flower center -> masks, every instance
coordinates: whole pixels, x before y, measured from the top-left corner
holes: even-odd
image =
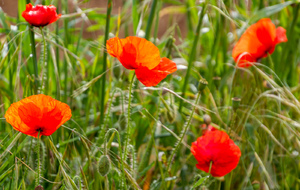
[[[38,132],[43,132],[43,131],[42,127],[40,127],[35,130]]]

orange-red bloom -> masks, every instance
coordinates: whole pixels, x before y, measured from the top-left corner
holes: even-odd
[[[241,154],[241,152],[238,146],[234,144],[234,143],[225,132],[217,130],[206,133],[206,134],[200,137],[196,141],[192,143],[191,151],[194,156],[199,163],[195,166],[199,169],[204,171],[208,173],[209,171],[211,161],[212,163],[210,174],[215,177],[220,177],[226,175],[236,167],[239,161]]]
[[[155,86],[169,74],[174,73],[177,69],[176,64],[167,58],[161,58],[160,55],[159,50],[152,42],[145,40],[147,39],[131,36],[124,39],[120,39],[117,37],[112,38],[107,41],[106,46],[108,53],[112,56],[117,58],[126,69],[135,70],[138,80],[146,86]]]
[[[239,67],[249,67],[255,62],[259,59],[265,57],[269,54],[273,53],[276,45],[282,42],[287,42],[286,31],[284,28],[280,27],[276,28],[269,18],[265,18],[260,20],[256,23],[250,26],[241,37],[233,49],[232,56],[235,61]]]
[[[61,17],[61,14],[57,15],[56,11],[56,7],[52,5],[47,6],[39,5],[34,6],[30,3],[26,5],[26,10],[22,12],[22,17],[24,17],[26,21],[32,25],[33,26],[39,27],[43,27],[56,21]]]
[[[40,94],[38,95],[34,95],[12,104],[8,109],[5,115],[6,121],[12,125],[14,129],[30,136],[37,137],[40,131],[40,136],[44,135],[49,136],[53,133],[63,124],[70,119],[72,115],[69,106],[66,104],[56,100],[49,96],[44,95]]]

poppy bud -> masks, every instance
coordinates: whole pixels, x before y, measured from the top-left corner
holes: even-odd
[[[263,80],[263,85],[264,87],[269,89],[272,88],[272,84],[268,81],[267,80]],[[270,79],[273,79],[273,75],[268,75]]]
[[[107,155],[102,155],[99,160],[98,165],[98,171],[100,174],[100,175],[104,177],[105,176],[109,173],[110,169],[110,161]]]
[[[206,125],[209,125],[211,122],[211,117],[209,115],[205,114],[204,116],[203,114],[203,120]]]
[[[39,186],[35,187],[35,190],[44,190],[44,189],[41,185],[37,185]]]
[[[203,91],[208,84],[209,83],[205,80],[207,79],[201,78],[199,82],[198,89],[200,92]]]
[[[273,87],[271,85],[268,81],[264,80],[263,83],[263,85],[264,87],[269,89]]]

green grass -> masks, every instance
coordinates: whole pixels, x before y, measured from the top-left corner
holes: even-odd
[[[300,40],[299,1],[267,0],[239,1],[215,0],[202,3],[192,0],[165,0],[123,1],[122,7],[116,7],[114,3],[122,1],[106,1],[107,7],[91,7],[89,1],[69,1],[75,7],[81,7],[81,11],[72,9],[67,5],[67,1],[49,0],[39,1],[40,3],[58,5],[58,12],[63,14],[59,21],[43,28],[43,36],[39,28],[31,28],[20,15],[27,4],[22,0],[18,0],[18,17],[11,17],[0,9],[0,149],[0,189],[11,190],[33,189],[39,184],[46,189],[87,189],[91,190],[112,189],[203,189],[284,189],[300,189],[300,137],[299,48]],[[161,82],[158,86],[147,88],[135,79],[134,72],[125,69],[117,60],[106,53],[105,40],[115,35],[123,37],[142,33],[160,49],[161,56],[176,60],[181,68]],[[49,137],[44,136],[39,140],[15,131],[5,120],[4,115],[10,104],[37,93],[42,92],[68,104],[72,111],[72,119],[65,124]],[[213,126],[226,131],[243,152],[237,168],[220,180],[195,168],[196,161],[190,151],[191,143],[201,136],[201,127],[205,113],[210,115]],[[288,41],[277,46],[273,54],[261,60],[260,64],[247,69],[237,68],[231,56],[233,46],[248,26],[265,17],[270,17],[275,25],[286,28]],[[199,79],[205,79],[209,84],[199,93]],[[179,24],[178,16],[186,20]],[[89,37],[83,36],[88,31]]]

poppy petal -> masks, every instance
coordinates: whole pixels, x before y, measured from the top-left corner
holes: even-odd
[[[136,49],[133,45],[128,43],[127,38],[123,39],[119,39],[118,37],[115,37],[108,40],[107,39],[106,46],[107,52],[112,56],[117,58],[126,69],[134,69],[138,67],[138,66],[136,63]],[[125,52],[124,50],[125,48]]]
[[[50,24],[57,21],[62,15],[60,14],[56,15],[58,16],[53,16],[49,23]]]
[[[158,48],[151,42],[143,38],[136,37],[132,36],[125,38],[129,41],[127,42],[130,43],[136,48],[137,54],[136,61],[138,65],[142,67],[146,67],[151,70],[152,69],[156,67],[160,62],[161,58],[160,57],[160,53]]]
[[[150,70],[146,67],[142,67],[135,70],[136,75],[138,80],[146,86],[155,86],[169,74],[170,74],[176,71],[177,69],[177,67],[175,63],[167,58],[162,58],[160,62],[156,67],[151,70]]]
[[[241,37],[235,46],[232,52],[232,56],[237,64],[241,67],[247,67],[251,66],[253,62],[255,62],[259,59],[266,56],[274,51],[276,44],[285,40],[286,40],[285,31],[284,29],[280,27],[276,30],[275,26],[269,18],[265,18],[260,20],[256,23],[250,26]]]
[[[28,4],[26,4],[26,11],[28,11],[32,9],[33,5],[30,3]]]
[[[252,25],[253,26],[251,30],[250,28],[250,32],[255,32],[255,34],[257,37],[259,41],[266,50],[270,49],[274,44],[273,42],[274,42],[276,35],[276,28],[275,26],[269,18],[265,18],[258,21],[256,24]],[[248,27],[251,28],[251,27],[252,26]]]
[[[43,135],[48,136],[55,132],[59,127],[71,118],[71,111],[68,105],[58,101],[52,101],[48,104],[47,108],[44,108],[44,112],[43,117],[41,121],[42,125],[44,126]]]
[[[238,146],[234,144],[234,143],[225,132],[217,130],[211,131],[200,137],[196,141],[192,143],[191,151],[195,158],[198,162],[196,166],[197,168],[206,172],[209,172],[210,163],[212,162],[212,166],[210,172],[212,176],[219,177],[226,175],[236,167],[239,161],[241,154],[241,152]]]
[[[203,136],[204,135],[209,132],[217,130],[217,129],[212,126],[212,125],[202,124],[201,126]]]
[[[23,106],[27,104],[27,105],[31,106],[30,102],[32,102],[28,99],[24,99],[23,101],[20,101],[16,103],[14,103],[10,106],[5,115],[6,121],[12,125],[14,129],[23,133],[27,134],[31,136],[34,136],[34,134],[31,129],[32,129],[33,124],[32,126],[30,125],[29,127],[25,122],[28,120],[23,121],[22,118],[26,118],[26,116],[25,114],[27,113],[28,118],[33,118],[33,122],[36,123],[38,123],[37,122],[33,116],[34,115],[30,113],[25,110]]]
[[[124,44],[122,49],[123,49],[121,54],[118,58],[119,60],[125,68],[130,69],[135,69],[139,67],[139,64],[136,62],[138,53],[136,47],[131,43],[126,43]],[[121,42],[122,44],[122,41]]]
[[[107,41],[106,46],[108,53],[112,56],[118,58],[118,59],[125,68],[130,69],[136,69],[140,67],[147,67],[148,69],[152,69],[158,65],[160,61],[160,56],[159,49],[151,42],[143,38],[135,37],[136,36],[131,36],[124,39],[120,39],[117,37],[112,38]]]
[[[39,5],[33,6],[30,3],[26,5],[26,10],[22,12],[22,16],[27,22],[33,26],[40,27],[42,27],[52,23],[58,20],[61,16],[60,13],[58,16],[56,12],[56,7],[52,5],[47,6]]]
[[[107,51],[111,56],[116,57],[120,56],[123,50],[123,48],[121,44],[120,39],[117,37],[113,37],[115,38],[110,38],[106,43],[106,47]]]
[[[27,102],[29,103],[24,103],[24,104],[19,106],[18,108],[18,112],[19,116],[23,123],[24,123],[31,128],[34,128],[39,126],[40,125],[40,121],[43,115],[41,109],[38,107],[32,102]]]
[[[276,29],[276,33],[275,44],[276,44],[284,42],[287,42],[288,40],[286,35],[286,31],[283,27],[279,27]]]
[[[270,21],[272,25],[272,22],[268,19],[262,19],[257,23],[253,25],[250,26],[241,37],[237,44],[235,46],[232,53],[232,56],[238,64],[238,66],[240,66],[244,67],[251,66],[246,62],[254,62],[259,58],[265,56],[267,50],[271,47],[272,47],[272,38],[269,33],[269,27]],[[264,43],[261,41],[263,41],[267,44],[262,44]],[[273,37],[274,39],[275,37],[275,33]],[[275,30],[275,25],[274,28]]]
[[[34,95],[21,100],[21,101],[12,104],[7,111],[5,115],[6,121],[11,124],[13,128],[25,134],[35,137],[37,137],[40,131],[40,135],[44,135],[49,136],[54,132],[64,123],[71,118],[71,111],[68,105],[54,99],[48,96],[41,94],[38,95]]]

